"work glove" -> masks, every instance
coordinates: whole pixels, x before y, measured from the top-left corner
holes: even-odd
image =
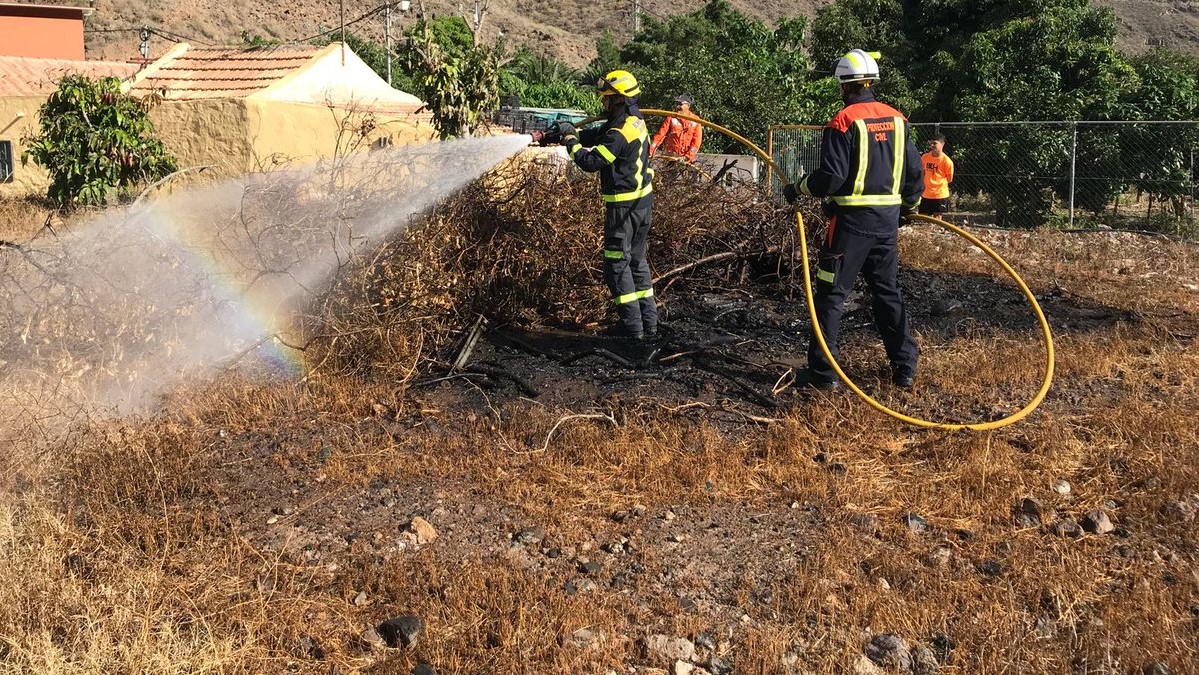
[[[827,199],[822,202],[822,211],[823,215],[827,218],[831,218],[835,213],[835,203],[831,199]]]
[[[558,121],[557,128],[561,138],[561,143],[568,146],[578,142],[577,131],[576,127],[570,121]]]
[[[915,222],[914,217],[918,212],[918,207],[915,205],[902,204],[901,209],[899,227],[910,225]]]
[[[782,191],[783,196],[789,204],[794,204],[799,194],[795,184],[794,183],[790,183],[783,186]]]

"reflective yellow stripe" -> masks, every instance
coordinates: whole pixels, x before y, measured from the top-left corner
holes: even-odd
[[[833,196],[832,199],[836,204],[844,206],[890,206],[902,204],[902,198],[896,194],[890,194],[886,195],[857,195]]]
[[[595,147],[595,151],[604,159],[609,163],[613,163],[616,158],[614,154],[604,146],[600,144],[600,146]]]
[[[625,254],[620,250],[611,250],[605,249],[603,253],[605,259],[623,259]]]
[[[804,178],[799,186],[799,190],[801,194],[808,196],[813,196],[808,185],[808,179],[810,178],[810,174]]]
[[[637,191],[641,191],[644,186],[644,164],[642,158],[642,152],[639,151],[637,155],[636,171],[637,185]],[[639,126],[635,124],[639,131],[638,135],[638,139],[641,144],[641,150],[644,150],[649,138],[647,128],[642,122]]]
[[[628,304],[641,299],[650,298],[654,297],[654,292],[652,288],[641,290],[623,294],[613,298],[613,304]]]
[[[582,145],[577,143],[572,145],[567,146],[567,150],[569,155],[573,158],[578,152],[582,150]]]
[[[603,195],[603,201],[610,203],[618,203],[638,199],[652,193],[653,189],[652,184],[641,189],[631,192],[621,193],[610,195],[607,194]]]
[[[867,170],[868,161],[869,137],[864,120],[858,120],[853,123],[858,133],[859,154],[858,161],[858,167],[851,195],[862,195],[865,190],[865,181]]]
[[[816,275],[819,280],[824,281],[830,283],[834,283],[835,279],[835,273],[818,268],[817,267]]]
[[[894,117],[893,122],[895,126],[895,132],[893,148],[894,155],[893,162],[893,186],[892,191],[894,195],[899,195],[900,191],[902,166],[906,148],[906,138],[905,129],[902,118],[898,117]]]

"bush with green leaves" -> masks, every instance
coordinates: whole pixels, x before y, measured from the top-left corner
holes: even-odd
[[[782,19],[774,30],[734,9],[726,0],[710,0],[702,9],[661,22],[647,17],[644,29],[621,49],[621,61],[638,79],[642,88],[642,106],[669,109],[676,94],[687,93],[694,97],[696,113],[745,135],[763,147],[770,124],[824,122],[840,105],[835,85],[810,78],[811,65],[804,52],[807,24],[803,18]],[[706,151],[723,151],[730,142],[717,134],[707,134],[704,145]]]
[[[581,72],[568,66],[556,58],[535,52],[526,45],[522,45],[507,59],[500,73],[501,92],[505,95],[517,95],[523,107],[566,108],[598,112],[601,106],[600,99],[593,82],[586,83]]]
[[[93,80],[81,75],[67,75],[60,81],[57,89],[39,109],[40,127],[38,134],[26,140],[27,148],[21,156],[24,164],[31,159],[49,172],[52,182],[48,190],[48,197],[63,208],[103,205],[115,198],[127,198],[134,187],[163,177],[177,170],[176,160],[156,137],[147,113],[159,97],[153,96],[140,99],[122,92],[120,80],[111,77]]]
[[[460,16],[420,19],[415,26],[405,32],[407,39],[398,49],[400,64],[411,79],[415,94],[424,100],[433,118],[433,124],[442,139],[470,136],[485,113],[498,108],[500,48],[476,43],[468,25]]]

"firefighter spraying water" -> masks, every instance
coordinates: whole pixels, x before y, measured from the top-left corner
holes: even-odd
[[[759,146],[725,127],[681,112],[638,108],[636,98],[641,93],[631,73],[615,71],[599,84],[605,99],[606,122],[597,130],[579,133],[573,124],[560,122],[532,137],[537,144],[564,144],[569,154],[583,170],[600,171],[606,205],[605,234],[605,275],[622,321],[615,332],[640,340],[658,320],[645,260],[644,239],[637,240],[639,228],[648,229],[652,198],[652,169],[648,168],[647,137],[643,115],[676,117],[718,131],[741,143],[766,163],[779,179],[787,202],[797,204],[800,196],[824,198],[824,211],[829,218],[828,233],[819,250],[815,292],[809,268],[806,231],[800,209],[795,210],[806,298],[811,322],[807,383],[818,390],[845,386],[875,409],[905,423],[928,428],[983,431],[1003,427],[1023,419],[1039,406],[1051,386],[1055,364],[1052,332],[1035,296],[1014,269],[987,245],[969,233],[945,221],[917,214],[923,188],[920,155],[911,142],[906,119],[900,112],[874,99],[871,87],[880,78],[876,54],[854,49],[837,60],[835,73],[846,107],[830,120],[823,133],[819,169],[793,183]],[[837,339],[842,306],[858,275],[864,275],[874,294],[874,317],[890,360],[892,384],[904,390],[914,388],[918,351],[912,338],[897,277],[898,265],[897,241],[899,225],[914,222],[937,224],[966,239],[998,264],[1018,286],[1037,316],[1046,352],[1041,386],[1030,402],[1007,417],[974,423],[947,423],[913,417],[888,408],[858,387],[837,363]],[[651,306],[652,323],[646,323],[645,305]]]

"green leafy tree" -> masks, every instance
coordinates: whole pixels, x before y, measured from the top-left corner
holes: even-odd
[[[644,30],[621,49],[621,61],[641,82],[643,107],[669,108],[673,97],[683,91],[695,97],[697,113],[743,134],[763,146],[770,124],[822,121],[836,94],[809,77],[810,64],[803,51],[807,25],[804,19],[783,19],[774,30],[734,9],[726,0],[711,0],[700,10],[662,22],[646,18]],[[705,149],[722,150],[727,141],[711,133],[705,138]]]
[[[517,95],[524,106],[554,108],[572,108],[586,110],[597,110],[601,103],[593,85],[583,85],[580,72],[552,57],[537,53],[523,44],[508,58],[500,74],[501,92],[506,95]]]
[[[908,75],[913,61],[913,50],[904,30],[904,5],[898,0],[840,0],[819,10],[812,29],[811,50],[817,74],[831,74],[836,60],[853,48],[880,53],[880,80],[876,86],[876,95],[908,114],[917,109],[919,104]]]
[[[433,123],[442,138],[469,137],[485,112],[498,108],[500,49],[474,43],[474,37],[465,21],[458,17],[444,17],[431,20],[422,20],[408,32],[409,39],[400,47],[401,62],[412,79],[416,90],[412,92],[424,99],[433,117]]]
[[[1184,194],[1190,194],[1194,180],[1193,156],[1199,149],[1199,125],[1150,124],[1146,125],[1123,125],[1119,126],[1118,159],[1123,165],[1120,175],[1136,175],[1133,186],[1172,205],[1175,218],[1184,215]],[[1126,91],[1120,105],[1120,117],[1127,120],[1199,120],[1199,59],[1167,49],[1159,49],[1132,59],[1131,65],[1138,75],[1136,88]]]
[[[31,159],[50,173],[52,183],[48,190],[48,197],[62,207],[68,208],[82,205],[104,205],[112,196],[127,197],[131,189],[145,182],[161,178],[177,170],[176,160],[154,136],[154,129],[147,113],[158,97],[138,99],[122,92],[120,79],[108,77],[96,81],[81,75],[67,75],[61,79],[57,89],[39,109],[40,127],[38,134],[26,140],[27,148],[21,156],[24,164]]]
[[[1113,12],[1066,0],[1053,7],[1044,7],[1038,15],[1012,18],[998,26],[975,33],[965,45],[948,80],[954,91],[950,111],[953,119],[1001,121],[1048,120],[1102,120],[1117,117],[1122,94],[1136,83],[1136,74],[1114,47],[1115,21]],[[1030,125],[1016,130],[1001,142],[985,143],[969,150],[979,156],[981,167],[987,160],[1006,170],[992,172],[1003,176],[978,187],[991,195],[1001,223],[1026,227],[1041,224],[1052,206],[1054,193],[1063,200],[1069,198],[1067,179],[1073,135]],[[1082,206],[1099,211],[1121,188],[1115,181],[1089,181],[1078,197]],[[1090,154],[1076,158],[1079,175],[1102,175],[1112,156],[1102,143],[1087,143]],[[1041,176],[1063,176],[1047,190]]]
[[[592,85],[596,83],[606,74],[621,67],[621,47],[617,43],[615,37],[609,29],[605,29],[596,42],[596,56],[581,73],[581,81],[585,84]]]

